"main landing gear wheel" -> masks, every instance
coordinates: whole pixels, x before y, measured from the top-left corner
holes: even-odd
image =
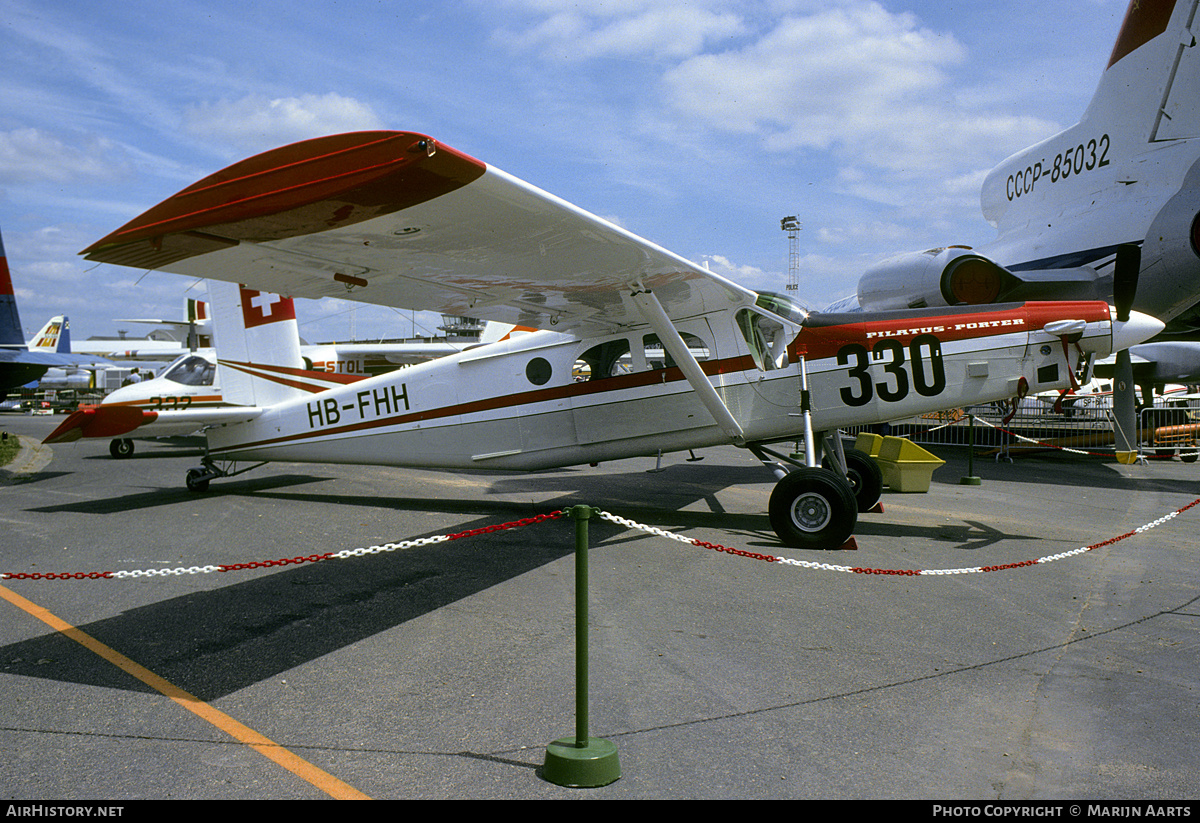
[[[787,474],[776,485],[769,500],[769,516],[772,527],[783,543],[789,546],[806,549],[835,549],[841,547],[851,536],[857,520],[858,503],[848,481],[838,473],[824,468],[799,468]]]
[[[134,443],[132,439],[124,438],[115,438],[110,443],[110,453],[112,457],[120,459],[127,458],[133,455],[134,451]]]
[[[847,479],[857,502],[858,512],[867,512],[874,508],[881,498],[883,486],[882,472],[877,463],[866,453],[858,449],[851,448],[843,450],[847,466]],[[824,468],[832,468],[827,458],[823,463]]]
[[[195,468],[187,471],[185,478],[186,485],[189,491],[196,492],[203,492],[208,491],[210,480],[205,469]]]

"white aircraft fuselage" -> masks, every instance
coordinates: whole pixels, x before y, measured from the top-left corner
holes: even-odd
[[[610,460],[731,442],[678,367],[656,368],[631,357],[619,374],[597,374],[618,353],[645,351],[645,328],[628,334],[582,339],[552,332],[538,332],[271,407],[253,420],[209,429],[209,452],[215,458],[375,464],[463,469],[534,469]],[[1074,349],[1065,351],[1060,338],[1042,327],[1063,317],[1063,308],[1029,303],[998,312],[949,309],[930,317],[904,313],[864,322],[863,315],[830,316],[801,328],[794,318],[746,305],[675,323],[680,333],[704,342],[709,357],[700,363],[725,407],[731,410],[746,442],[771,442],[803,435],[800,350],[805,350],[814,428],[822,431],[1017,395],[1019,391],[1069,387]],[[1113,348],[1109,311],[1104,303],[1079,303],[1077,313],[1088,324],[1078,344],[1085,351],[1103,355]],[[589,362],[590,379],[577,381],[572,377],[579,362]],[[607,348],[610,357],[599,362],[590,354]],[[756,329],[754,347],[744,329]]]

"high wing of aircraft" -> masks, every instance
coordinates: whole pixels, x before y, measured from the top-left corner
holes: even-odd
[[[72,354],[68,319],[64,316],[54,317],[27,343],[23,335],[16,299],[2,239],[0,237],[0,400],[6,399],[9,390],[40,379],[51,368],[83,368],[89,366],[106,366],[112,364],[95,356]]]
[[[980,305],[1026,299],[1114,299],[1117,247],[1127,243],[1140,249],[1140,276],[1133,307],[1168,322],[1166,332],[1150,347],[1138,347],[1118,358],[1117,401],[1122,411],[1124,433],[1133,431],[1134,382],[1142,385],[1146,396],[1165,383],[1193,381],[1200,372],[1200,50],[1197,46],[1197,0],[1132,0],[1097,88],[1079,123],[1005,160],[986,177],[981,194],[983,216],[999,231],[996,240],[977,249],[954,245],[897,255],[869,269],[860,279],[853,303],[868,311],[927,306]]]
[[[1144,340],[1163,327],[1157,320],[1096,301],[894,311],[874,314],[807,315],[781,296],[754,293],[535,187],[422,134],[367,131],[308,140],[251,157],[190,186],[84,250],[89,260],[227,279],[259,289],[310,297],[332,295],[399,308],[420,308],[535,327],[540,330],[313,395],[269,381],[271,376],[238,366],[246,385],[261,413],[207,429],[208,454],[185,482],[198,492],[245,460],[362,463],[466,469],[538,469],[731,443],[751,450],[780,476],[768,508],[774,530],[789,544],[817,547],[840,546],[850,537],[859,511],[873,507],[882,489],[877,466],[863,454],[844,450],[836,429],[1071,385],[1079,363]],[[238,364],[254,349],[217,329],[218,363]],[[791,465],[768,444],[804,435],[806,458]],[[666,351],[661,365],[644,356],[655,345]],[[837,470],[819,467],[817,442]]]

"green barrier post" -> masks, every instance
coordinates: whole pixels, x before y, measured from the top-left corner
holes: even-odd
[[[590,738],[588,732],[588,521],[597,511],[587,506],[574,506],[567,514],[576,522],[576,733],[574,737],[564,737],[548,745],[542,775],[548,782],[570,787],[600,787],[616,781],[621,775],[616,746],[607,740]]]

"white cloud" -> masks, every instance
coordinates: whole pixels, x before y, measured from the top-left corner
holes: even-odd
[[[318,136],[342,132],[382,128],[381,121],[369,105],[335,93],[271,99],[255,94],[232,101],[224,100],[191,106],[184,113],[184,130],[195,136],[220,139],[238,150],[259,150]]]
[[[699,53],[708,43],[742,34],[745,27],[740,17],[733,13],[709,10],[696,3],[683,5],[659,0],[636,0],[627,2],[588,5],[575,3],[537,2],[529,4],[533,11],[547,15],[542,21],[524,30],[503,29],[496,37],[513,49],[536,51],[558,59],[579,60],[601,57],[651,56],[655,58],[677,58]]]
[[[761,38],[737,50],[693,56],[666,73],[663,78],[670,105],[681,115],[719,131],[757,137],[770,151],[828,150],[881,169],[903,172],[956,169],[983,158],[994,159],[997,144],[1019,146],[1052,132],[1054,126],[1032,118],[966,110],[953,99],[949,73],[965,60],[966,51],[951,34],[923,28],[913,15],[891,13],[875,2],[853,2],[805,16],[786,16]]]
[[[25,128],[0,133],[0,182],[11,183],[36,181],[69,182],[83,180],[104,180],[115,179],[127,171],[126,162],[113,156],[118,153],[114,143],[92,137],[84,139],[74,146],[49,133],[35,128]]]
[[[706,256],[710,270],[744,283],[748,279],[761,278],[765,274],[761,268],[745,264],[736,264],[724,255],[715,254]]]

